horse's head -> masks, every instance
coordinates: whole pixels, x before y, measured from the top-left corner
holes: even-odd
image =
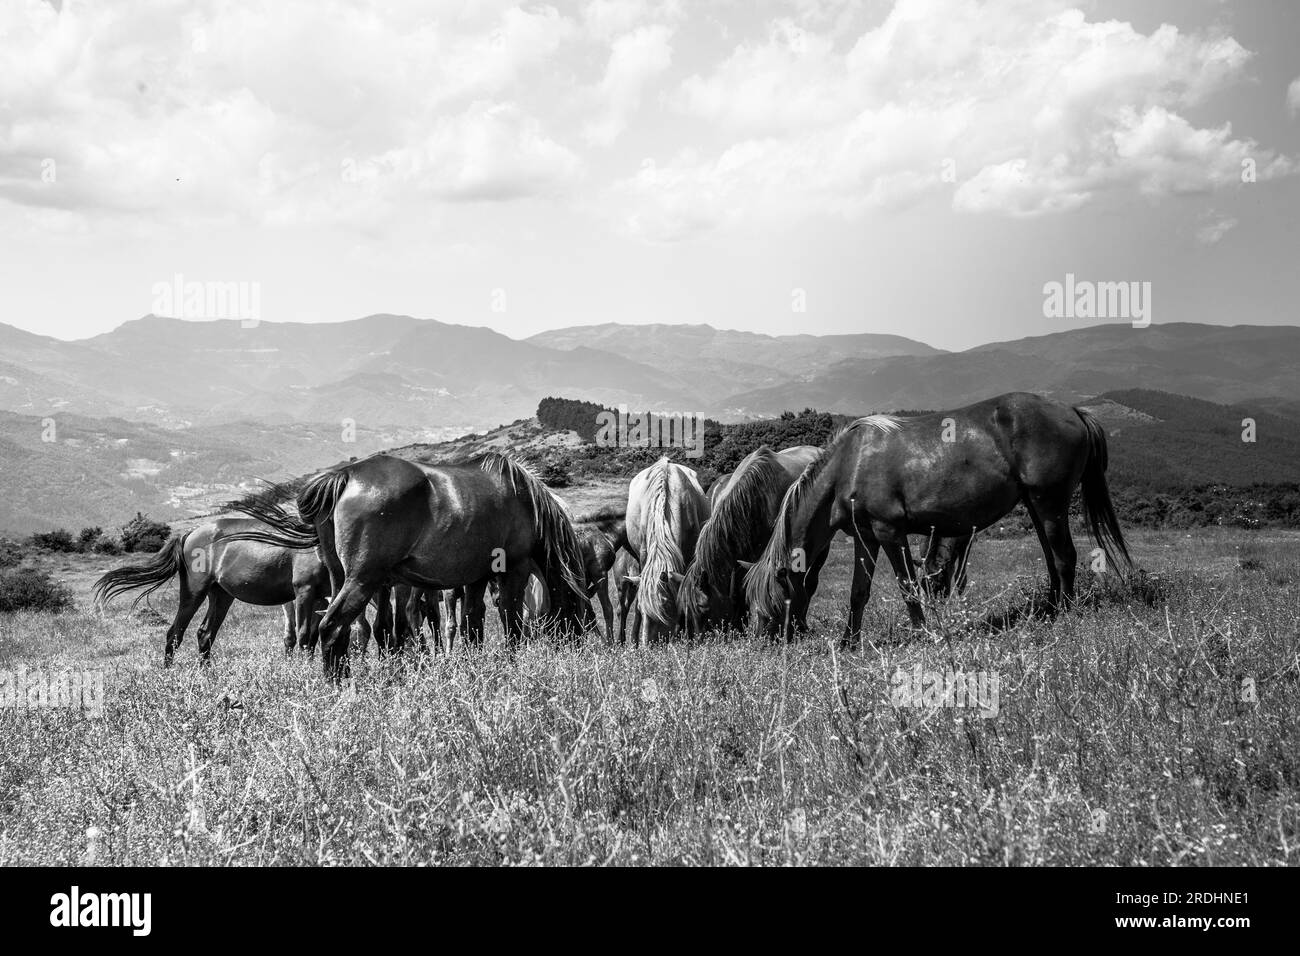
[[[786,562],[773,567],[768,556],[758,562],[739,562],[746,573],[746,582],[755,632],[774,638],[783,635],[786,640],[792,639],[794,623],[804,619],[811,597],[804,574],[792,569]]]

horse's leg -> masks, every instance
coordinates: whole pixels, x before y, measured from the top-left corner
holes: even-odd
[[[438,650],[442,634],[441,611],[442,592],[436,590],[420,590],[420,607],[424,616],[430,627],[434,652]],[[423,631],[421,629],[421,647],[422,651],[427,649]]]
[[[807,617],[811,602],[819,586],[820,573],[830,553],[829,546],[826,549],[813,557],[804,575],[805,592],[807,599],[794,615],[796,629],[802,633],[808,631]]]
[[[192,588],[183,572],[180,579],[177,610],[172,624],[167,631],[163,662],[164,667],[170,667],[173,662],[175,649],[181,645],[186,630],[193,617],[207,596],[206,590]]]
[[[318,618],[315,614],[316,604],[316,588],[312,586],[297,588],[292,606],[295,622],[295,629],[291,640],[286,639],[286,653],[290,652],[295,644],[300,648],[307,649],[313,644],[312,629]]]
[[[363,584],[355,580],[345,582],[333,599],[321,621],[321,649],[324,673],[327,678],[337,682],[349,676],[348,647],[351,625],[358,615],[362,615],[377,586]]]
[[[211,647],[234,600],[233,596],[219,587],[214,587],[209,591],[208,606],[204,621],[197,632],[197,640],[200,664],[205,665],[209,663]]]
[[[925,619],[918,593],[917,566],[910,549],[906,532],[883,522],[873,522],[872,526],[874,535],[888,556],[903,594],[912,627],[924,627]]]
[[[608,591],[608,577],[603,575],[597,586],[597,596],[600,603],[605,624],[605,643],[613,643],[613,612],[612,603]]]
[[[370,623],[367,619],[363,608],[363,612],[357,616],[356,622],[360,633],[360,652],[363,656],[367,653],[369,644],[372,637],[372,628]],[[318,640],[319,638],[319,628],[318,630]]]
[[[863,541],[859,535],[854,535],[854,564],[850,600],[850,612],[841,644],[845,646],[860,644],[862,619],[865,607],[869,600],[872,581],[880,544],[873,538]]]
[[[497,607],[502,619],[508,647],[512,652],[517,649],[524,632],[524,607],[526,592],[531,583],[532,565],[525,563],[518,567],[510,569],[498,577]]]
[[[1055,560],[1053,547],[1048,535],[1043,518],[1030,495],[1024,495],[1023,504],[1029,514],[1042,549],[1049,578],[1049,613],[1053,613],[1058,605],[1061,591],[1061,578]]]
[[[1077,554],[1070,530],[1068,516],[1068,500],[1063,503],[1047,495],[1030,495],[1034,509],[1041,521],[1045,558],[1053,572],[1052,612],[1069,607],[1073,603]]]
[[[296,627],[295,602],[288,602],[282,606],[285,620],[285,627],[284,648],[286,655],[292,654],[296,643]]]
[[[465,587],[462,597],[462,631],[468,644],[481,648],[484,643],[484,633],[486,609],[485,596],[487,582],[485,579]]]
[[[373,597],[376,607],[376,617],[374,627],[374,632],[378,651],[382,655],[390,650],[401,650],[396,647],[393,610],[392,605],[392,589],[387,586],[380,586]]]

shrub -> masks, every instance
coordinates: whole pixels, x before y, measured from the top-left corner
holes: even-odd
[[[90,551],[95,541],[103,535],[103,529],[98,526],[90,526],[82,529],[78,535],[77,540],[78,550],[83,552]]]
[[[107,535],[100,535],[91,545],[90,550],[97,554],[114,555],[121,554],[123,550],[122,545],[114,538]]]
[[[20,563],[25,555],[25,551],[21,543],[8,538],[0,538],[0,568],[12,567]]]
[[[0,612],[9,612],[21,610],[60,611],[70,606],[72,602],[70,590],[62,584],[53,580],[47,571],[31,567],[0,568]]]
[[[76,552],[78,548],[76,542],[69,531],[65,529],[57,529],[53,531],[34,533],[29,539],[32,546],[40,550],[55,552]]]
[[[122,549],[127,552],[154,552],[160,549],[170,536],[170,529],[167,524],[155,521],[139,513],[122,528]]]

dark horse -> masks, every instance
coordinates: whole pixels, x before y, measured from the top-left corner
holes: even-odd
[[[1027,393],[1011,393],[957,410],[909,418],[871,416],[857,420],[841,431],[788,489],[775,528],[761,559],[746,574],[746,592],[761,628],[776,633],[789,599],[792,615],[805,614],[810,596],[804,573],[839,530],[853,537],[856,558],[845,641],[858,637],[878,551],[883,548],[903,589],[912,625],[922,626],[924,619],[916,591],[917,574],[906,536],[910,533],[952,538],[968,537],[1007,514],[1018,502],[1024,504],[1036,529],[1048,567],[1052,611],[1073,599],[1076,553],[1067,518],[1072,495],[1081,486],[1084,517],[1094,539],[1111,559],[1129,558],[1106,484],[1107,448],[1104,429],[1085,411]]]
[[[350,628],[377,588],[398,583],[435,590],[466,586],[468,606],[467,638],[482,641],[482,586],[495,577],[504,606],[507,637],[513,647],[522,635],[523,600],[530,573],[537,567],[551,589],[552,603],[574,620],[585,597],[582,555],[567,513],[543,483],[520,464],[492,452],[460,464],[428,466],[381,454],[322,472],[308,481],[296,497],[300,519],[260,495],[235,506],[275,528],[271,534],[250,532],[248,538],[298,548],[319,548],[334,585],[334,596],[319,625],[325,675],[336,680],[348,674],[347,652]]]
[[[319,619],[316,612],[329,599],[330,583],[328,574],[316,553],[236,538],[239,532],[268,529],[261,522],[242,516],[215,518],[183,534],[173,534],[154,556],[142,564],[122,566],[106,573],[93,585],[96,604],[106,602],[121,593],[143,589],[136,602],[165,585],[174,577],[179,578],[179,594],[175,618],[165,637],[164,666],[169,666],[191,620],[206,598],[209,607],[197,637],[200,660],[207,663],[214,640],[234,600],[256,605],[285,605],[286,621],[285,651],[292,651],[295,644],[307,650],[315,646]]]
[[[696,541],[695,556],[684,576],[681,590],[682,602],[700,630],[719,625],[742,629],[747,610],[740,561],[757,561],[769,539],[786,490],[821,450],[815,446],[796,446],[777,452],[764,444],[744,458],[733,473],[719,477],[708,490],[711,512]],[[808,591],[815,592],[817,568],[809,570]],[[802,618],[795,623],[804,628]]]

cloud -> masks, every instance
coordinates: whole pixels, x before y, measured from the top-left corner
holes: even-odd
[[[6,123],[0,124],[0,196],[23,205],[163,219],[171,212],[188,223],[205,216],[268,222],[375,222],[421,197],[442,201],[503,200],[553,194],[580,174],[581,162],[518,96],[579,33],[578,24],[550,7],[435,2],[394,9],[379,0],[281,0],[268,6],[198,0],[183,8],[168,0],[140,0],[129,5],[92,0],[57,11],[40,0],[12,0],[0,7],[0,31],[8,35],[0,88]],[[54,183],[39,175],[47,159],[58,168]]]
[[[1295,172],[1295,161],[1232,133],[1229,124],[1202,130],[1185,119],[1185,112],[1241,78],[1251,55],[1229,36],[1185,34],[1167,24],[1146,35],[1121,21],[1088,22],[1083,13],[1055,0],[1028,0],[992,5],[956,0],[899,0],[882,23],[846,44],[829,32],[820,33],[791,18],[773,20],[763,40],[742,42],[710,69],[683,80],[674,101],[677,108],[727,135],[731,141],[711,155],[691,151],[638,171],[614,186],[623,227],[652,240],[671,240],[749,216],[859,215],[865,211],[948,194],[956,212],[1032,217],[1075,210],[1107,191],[1129,191],[1152,198],[1224,188],[1242,181],[1242,163],[1249,161],[1259,181]]]
[[[609,146],[626,128],[630,114],[639,106],[645,85],[668,68],[672,61],[671,29],[663,24],[640,27],[619,37],[613,42],[605,72],[596,90],[601,115],[585,127],[584,134],[588,142],[601,146]]]
[[[1195,235],[1198,242],[1205,245],[1215,245],[1232,229],[1238,224],[1238,220],[1230,217],[1218,217],[1206,223],[1198,228]]]
[[[1289,84],[1287,91],[1287,104],[1290,111],[1293,116],[1300,114],[1300,77],[1298,77]]]

